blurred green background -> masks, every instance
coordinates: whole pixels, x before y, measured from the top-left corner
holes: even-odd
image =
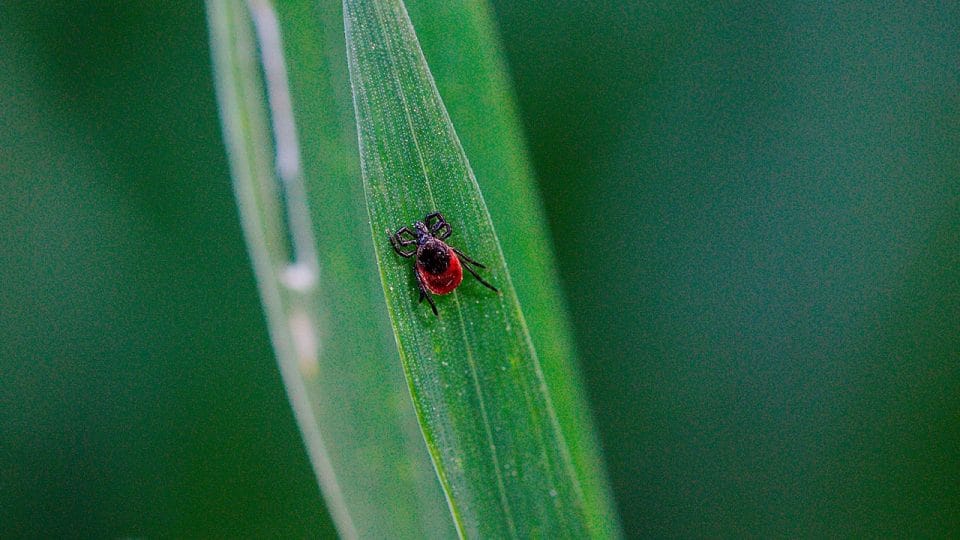
[[[576,326],[580,357],[625,530],[631,536],[960,535],[960,6],[741,5],[493,1]],[[213,93],[202,4],[40,3],[0,4],[0,484],[0,536],[333,536],[273,360],[233,201]]]

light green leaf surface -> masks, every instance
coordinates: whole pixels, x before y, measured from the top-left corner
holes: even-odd
[[[388,305],[409,384],[425,436],[461,534],[472,537],[582,536],[616,536],[618,531],[579,385],[572,373],[570,349],[563,316],[540,318],[539,339],[554,335],[559,343],[548,344],[551,389],[564,401],[563,408],[554,405],[483,197],[439,96],[401,1],[345,0],[347,43],[359,134],[364,181],[376,249]],[[442,211],[455,232],[448,242],[488,265],[484,275],[503,291],[497,296],[466,275],[464,284],[451,295],[435,298],[441,315],[437,319],[425,304],[419,305],[411,261],[396,256],[387,240],[389,233],[433,211]],[[532,234],[540,245],[511,242],[513,252],[543,262],[548,268],[518,264],[531,274],[524,277],[529,297],[540,308],[561,308],[555,291],[537,295],[532,289],[555,287],[548,250],[543,250],[542,221],[529,184],[519,183],[517,192],[496,197],[516,216],[512,223],[520,225],[531,215],[532,230],[510,229],[508,235]],[[514,132],[507,131],[506,150],[487,153],[493,162],[518,149]],[[492,124],[510,126],[509,110]],[[463,46],[448,36],[449,48]],[[491,184],[508,190],[511,182]],[[481,21],[474,27],[491,34]]]
[[[448,538],[455,535],[452,520],[418,428],[383,305],[382,289],[377,279],[361,189],[339,4],[300,1],[278,4],[279,27],[302,160],[301,194],[278,179],[274,142],[255,33],[245,2],[209,1],[208,8],[218,96],[240,213],[279,365],[322,490],[340,533],[344,538]],[[270,8],[266,2],[252,2],[255,6]]]
[[[582,484],[590,527],[606,536],[619,535],[619,525],[593,426],[593,421],[577,369],[568,310],[563,300],[548,232],[512,93],[492,14],[486,3],[469,0],[435,0],[411,3],[408,7],[430,69],[476,176],[482,180],[483,194],[494,224],[502,232],[498,235],[503,253],[511,268],[511,275],[565,437]]]

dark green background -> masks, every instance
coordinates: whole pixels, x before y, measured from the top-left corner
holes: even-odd
[[[495,6],[575,321],[580,355],[625,528],[630,536],[960,534],[960,10],[957,6],[886,8],[845,5],[817,9],[775,5],[697,7],[667,3],[497,1]],[[216,114],[202,5],[83,4],[0,5],[0,536],[328,536],[333,535],[276,371],[236,216]]]

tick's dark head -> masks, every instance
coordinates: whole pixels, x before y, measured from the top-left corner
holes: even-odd
[[[414,227],[416,232],[417,240],[417,244],[421,245],[429,239],[433,237],[427,225],[422,221],[415,221]]]

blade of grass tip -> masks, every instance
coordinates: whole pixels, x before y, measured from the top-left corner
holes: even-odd
[[[563,298],[547,227],[530,161],[527,155],[505,61],[491,9],[487,2],[470,0],[421,0],[407,6],[423,51],[476,176],[483,179],[483,191],[493,222],[499,231],[520,231],[524,234],[502,234],[499,238],[540,362],[584,492],[585,506],[591,529],[611,537],[621,536],[620,527],[587,400],[578,371],[569,313]]]
[[[365,189],[381,277],[404,368],[426,440],[461,534],[472,537],[567,537],[604,536],[603,531],[591,530],[585,516],[583,492],[554,410],[485,204],[455,133],[434,86],[402,2],[374,0],[344,0],[344,18]],[[487,265],[486,276],[503,291],[497,296],[470,279],[448,297],[437,297],[438,318],[418,304],[418,292],[409,263],[395,255],[387,239],[391,232],[433,211],[442,211],[456,232],[449,242]]]
[[[449,537],[453,532],[452,519],[443,509],[443,495],[420,437],[386,318],[382,316],[382,292],[375,280],[363,280],[373,272],[374,261],[357,260],[352,251],[340,249],[339,242],[369,247],[369,235],[352,224],[366,219],[360,189],[326,188],[331,179],[351,176],[334,164],[351,162],[347,158],[323,160],[312,147],[301,155],[285,64],[279,19],[269,2],[254,0],[248,3],[213,1],[207,3],[218,96],[239,210],[281,373],[328,506],[342,537],[393,537],[400,538]],[[333,81],[311,81],[307,135],[327,141],[322,150],[340,156],[357,155],[352,142],[337,144],[346,139],[335,111],[349,109],[349,97],[337,104]],[[323,27],[310,2],[286,2],[283,8],[302,21],[291,39],[299,46],[316,43]],[[306,73],[324,72],[317,55],[296,59]],[[321,12],[321,17],[343,20],[338,7],[335,14]],[[297,17],[309,3],[311,18]],[[346,86],[347,75],[344,67],[339,79]],[[338,65],[342,65],[342,33],[338,38],[341,48]],[[338,242],[315,242],[333,236]],[[257,62],[257,43],[264,73]]]

